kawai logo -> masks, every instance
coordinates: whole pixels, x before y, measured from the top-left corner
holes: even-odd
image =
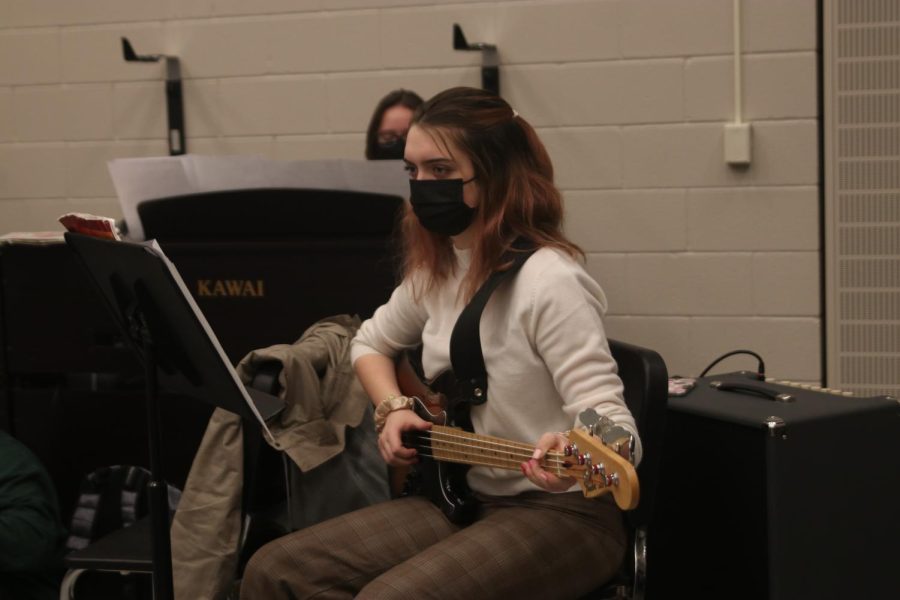
[[[201,279],[197,281],[197,297],[264,297],[264,280],[233,280],[229,279],[223,280]]]

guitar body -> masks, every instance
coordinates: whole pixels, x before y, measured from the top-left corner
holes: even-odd
[[[474,519],[477,508],[477,501],[466,483],[466,474],[470,465],[453,463],[435,460],[431,455],[430,433],[425,432],[412,436],[404,436],[404,444],[417,449],[419,457],[418,462],[407,477],[405,493],[425,496],[441,509],[447,518],[454,524],[463,525],[471,523]],[[446,411],[442,410],[437,413],[430,412],[426,405],[417,399],[415,411],[418,416],[437,425],[445,425],[447,421]]]

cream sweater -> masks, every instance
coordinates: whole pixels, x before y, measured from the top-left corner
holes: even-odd
[[[499,286],[486,305],[479,329],[488,377],[488,402],[473,408],[471,414],[475,432],[533,444],[545,432],[568,430],[577,424],[577,415],[589,407],[636,434],[636,460],[640,459],[640,445],[632,416],[624,403],[616,364],[611,356],[602,321],[607,302],[601,288],[574,259],[554,249],[542,248],[529,258],[515,277]],[[456,250],[457,270],[447,283],[416,302],[413,297],[413,283],[408,277],[370,319],[364,322],[351,345],[352,360],[373,352],[391,357],[422,342],[425,377],[431,379],[450,368],[449,341],[454,324],[465,305],[458,296],[459,284],[469,266],[470,251]],[[518,472],[474,466],[467,474],[471,489],[491,495],[512,495],[537,488]]]

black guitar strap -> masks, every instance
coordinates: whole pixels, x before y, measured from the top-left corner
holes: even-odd
[[[513,244],[512,263],[508,269],[492,273],[475,294],[469,303],[463,310],[454,326],[450,341],[450,357],[453,372],[459,387],[459,393],[456,398],[450,400],[451,404],[448,409],[451,420],[455,425],[471,431],[473,430],[469,413],[471,406],[481,404],[487,401],[488,382],[480,337],[480,319],[487,302],[495,289],[504,281],[513,277],[536,250],[518,241]]]

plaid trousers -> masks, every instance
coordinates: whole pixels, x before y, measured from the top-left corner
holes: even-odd
[[[247,564],[241,586],[241,600],[372,598],[464,600],[576,599],[609,580],[623,560],[626,536],[621,513],[608,496],[588,500],[579,493],[528,492],[514,497],[482,496],[477,521],[463,529],[450,523],[430,501],[421,497],[408,497],[377,504],[318,524],[277,539],[260,549]]]

